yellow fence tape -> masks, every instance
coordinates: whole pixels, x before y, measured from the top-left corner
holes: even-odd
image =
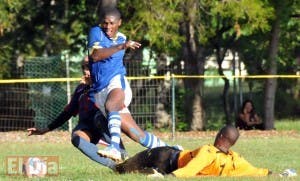
[[[225,78],[231,79],[235,78],[244,79],[246,78],[251,79],[256,79],[277,78],[283,78],[285,79],[290,78],[294,79],[296,78],[300,78],[300,75],[255,75],[235,76],[229,76],[223,75],[225,76],[215,75],[170,75],[168,76],[147,76],[131,77],[127,77],[128,80],[133,80],[162,79],[180,78],[181,79],[191,78],[195,79],[195,78],[200,79],[204,79]],[[17,83],[31,83],[50,82],[65,82],[69,81],[72,82],[81,80],[81,78],[30,78],[26,79],[12,79],[0,80],[0,84]]]

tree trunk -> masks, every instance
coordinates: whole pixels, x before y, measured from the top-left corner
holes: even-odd
[[[265,85],[264,106],[264,125],[266,130],[269,130],[274,129],[274,116],[275,98],[277,83],[277,79],[273,78],[271,78],[266,80]],[[279,43],[280,29],[280,20],[279,16],[277,16],[272,27],[271,39],[270,42],[268,56],[268,68],[267,72],[269,75],[273,75],[277,74],[277,56]],[[282,7],[278,5],[275,9],[276,9],[276,13],[277,15],[279,14],[277,13],[281,11],[280,8]]]
[[[155,81],[159,83],[159,87],[157,88],[156,97],[158,98],[157,100],[155,112],[157,123],[156,121],[155,127],[157,128],[161,128],[172,125],[171,124],[171,115],[167,112],[166,108],[170,105],[169,99],[171,90],[171,80],[167,80],[161,79],[163,80],[157,80]],[[157,62],[157,75],[162,76],[162,75],[167,76],[165,75],[172,73],[168,70],[167,55],[163,53],[158,57]]]
[[[226,55],[226,53],[230,48],[234,47],[235,42],[236,34],[232,35],[227,41],[223,41],[222,38],[224,34],[224,32],[228,31],[228,27],[223,27],[221,18],[218,14],[217,20],[217,24],[216,35],[213,45],[216,50],[216,58],[218,65],[218,72],[220,76],[223,76],[224,86],[223,90],[222,97],[223,108],[225,116],[226,124],[230,124],[232,123],[231,118],[230,108],[229,101],[229,92],[230,84],[229,79],[224,76],[225,75],[222,66],[222,62],[223,62]]]
[[[298,100],[296,99],[300,100],[300,78],[298,78],[296,82],[295,90],[294,91],[293,95],[294,99]],[[296,57],[296,61],[297,69],[296,75],[300,76],[300,47],[299,50],[295,50],[298,51],[295,53],[297,53]]]
[[[204,126],[204,124],[203,119],[198,119],[204,117],[204,113],[203,109],[201,105],[202,105],[202,98],[199,94],[195,94],[194,97],[192,105],[192,113],[193,111],[192,117],[193,115],[192,119],[193,121],[191,123],[191,130],[203,130]]]
[[[230,111],[228,97],[229,92],[230,84],[229,80],[225,77],[221,79],[225,80],[224,81],[224,86],[222,95],[223,109],[225,114],[226,124],[230,124],[231,122],[230,115]],[[218,45],[216,48],[216,54],[218,65],[218,71],[219,75],[224,76],[224,73],[222,67],[222,63],[224,59],[226,51],[227,50],[221,51],[221,49]]]
[[[189,1],[184,3],[184,7],[187,21],[184,22],[181,26],[181,31],[186,38],[186,42],[183,49],[183,54],[182,58],[185,63],[185,70],[190,73],[194,75],[204,75],[204,60],[203,56],[202,51],[198,44],[198,39],[196,35],[195,27],[195,23],[197,20],[196,12],[198,7],[197,1]],[[184,79],[184,85],[186,90],[187,90],[185,102],[185,106],[187,115],[187,119],[190,120],[190,130],[203,130],[204,126],[204,110],[202,104],[202,92],[201,92],[203,85],[203,79]]]

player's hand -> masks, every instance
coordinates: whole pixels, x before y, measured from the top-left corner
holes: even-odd
[[[140,48],[141,44],[140,43],[135,41],[129,40],[130,41],[126,41],[124,45],[124,49],[130,48],[134,50],[135,49]]]
[[[42,129],[38,129],[34,127],[33,128],[29,128],[27,129],[28,133],[28,136],[35,135],[42,135],[48,132],[50,130],[47,128]]]

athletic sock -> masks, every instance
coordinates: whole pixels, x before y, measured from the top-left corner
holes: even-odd
[[[117,149],[120,150],[120,143],[121,125],[121,121],[120,114],[117,112],[110,112],[108,115],[108,127],[111,137],[111,146],[112,146]]]
[[[98,148],[97,146],[93,144],[78,136],[74,136],[72,139],[72,144],[84,154],[92,160],[103,165],[112,169],[114,169],[115,165],[115,162],[110,159],[102,157],[97,154]]]
[[[154,135],[146,131],[145,132],[145,137],[140,139],[140,144],[145,147],[150,148],[160,147],[163,146],[167,146],[167,144]]]

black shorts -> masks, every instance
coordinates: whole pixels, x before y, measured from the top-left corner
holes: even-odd
[[[111,142],[111,138],[108,127],[108,121],[103,115],[100,111],[97,111],[90,119],[86,119],[80,120],[79,121],[75,128],[73,129],[73,133],[78,130],[85,131],[89,132],[91,140],[89,141],[92,143],[96,145],[99,141],[101,139],[106,142],[110,144]],[[120,144],[120,148],[124,150],[125,150],[125,148],[122,139],[121,138]]]
[[[159,147],[151,149],[148,149],[138,153],[134,156],[123,163],[118,165],[116,169],[119,173],[123,173],[138,172],[146,168],[153,168],[157,170],[159,172],[163,174],[168,174],[172,172],[178,168],[178,159],[180,151],[172,147],[164,146],[166,147]]]
[[[106,138],[103,134],[103,132],[99,129],[97,130],[96,128],[89,125],[83,122],[79,122],[73,130],[72,132],[74,132],[80,130],[82,131],[86,131],[90,133],[91,140],[90,142],[94,144],[97,144],[98,143],[100,139],[102,139],[107,142],[111,140],[107,140],[104,138]]]

